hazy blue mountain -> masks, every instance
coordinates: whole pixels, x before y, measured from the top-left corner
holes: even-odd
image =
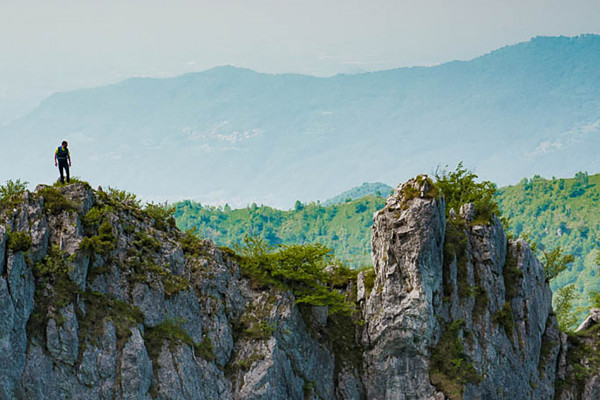
[[[221,67],[168,79],[134,78],[109,86],[56,94],[44,101],[35,111],[0,130],[5,149],[0,180],[18,177],[34,182],[54,180],[57,174],[51,163],[54,148],[66,137],[70,142],[75,173],[93,182],[124,188],[147,198],[193,199],[205,202],[224,201],[236,206],[254,202],[289,208],[296,199],[324,199],[364,181],[379,181],[394,185],[408,177],[462,160],[482,177],[503,185],[533,174],[571,176],[578,170],[599,171],[598,153],[600,142],[600,35],[586,35],[577,37],[542,37],[501,49],[469,61],[456,61],[433,67],[403,68],[378,72],[322,78],[291,74],[273,75],[232,67]]]
[[[365,182],[361,185],[350,189],[325,201],[322,205],[327,206],[335,204],[340,204],[367,196],[372,195],[380,197],[386,197],[393,188],[390,186],[380,182],[371,183]]]

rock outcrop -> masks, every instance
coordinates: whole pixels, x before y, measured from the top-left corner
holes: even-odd
[[[382,399],[495,398],[551,399],[559,341],[557,322],[551,307],[551,292],[541,265],[524,241],[508,240],[498,219],[482,224],[473,223],[476,213],[472,205],[465,205],[458,214],[445,221],[444,202],[440,201],[432,182],[423,176],[400,186],[387,201],[386,206],[376,214],[373,230],[373,260],[377,275],[372,292],[365,304],[365,381],[368,397]]]
[[[584,350],[597,342],[594,319],[579,337],[560,335],[551,306],[551,293],[541,265],[523,240],[508,240],[497,217],[482,224],[471,204],[446,219],[445,206],[432,181],[423,175],[399,187],[375,217],[372,242],[374,270],[361,272],[344,290],[357,307],[352,317],[338,318],[322,306],[298,306],[291,292],[256,285],[241,273],[236,254],[179,231],[156,210],[144,213],[127,194],[97,192],[80,183],[58,188],[42,186],[3,207],[0,229],[0,399],[453,399],[553,399],[556,382],[561,383],[556,392],[560,399],[593,398],[599,391],[598,374],[581,375],[573,359],[588,369],[596,366],[596,357]]]

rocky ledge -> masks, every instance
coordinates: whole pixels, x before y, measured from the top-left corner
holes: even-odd
[[[339,318],[322,306],[299,306],[291,292],[257,284],[241,272],[236,253],[182,232],[155,207],[142,211],[133,198],[122,193],[95,191],[82,182],[59,188],[43,186],[3,202],[0,234],[0,399],[471,399],[559,399],[598,398],[598,316],[593,316],[576,336],[560,334],[551,305],[551,293],[541,265],[523,240],[508,240],[497,217],[485,224],[477,223],[477,211],[469,204],[446,220],[444,204],[431,180],[422,175],[400,186],[376,215],[373,230],[373,269],[363,271],[337,290],[354,306],[352,316]]]

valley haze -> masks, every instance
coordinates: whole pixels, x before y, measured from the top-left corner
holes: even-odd
[[[536,37],[529,41],[505,47],[469,61],[455,61],[431,67],[402,68],[352,75],[341,74],[326,78],[295,74],[267,74],[230,66],[165,79],[133,78],[113,85],[54,94],[28,115],[0,128],[0,137],[8,150],[2,159],[0,181],[18,178],[34,183],[54,181],[57,174],[52,164],[52,153],[63,138],[69,141],[74,165],[72,173],[92,182],[135,192],[144,199],[157,201],[191,199],[205,203],[241,206],[254,202],[287,209],[297,200],[325,199],[366,181],[381,181],[393,186],[409,177],[447,165],[454,167],[461,160],[481,177],[505,185],[536,174],[547,176],[573,176],[578,170],[599,171],[597,152],[600,146],[600,36],[591,34],[572,37]]]

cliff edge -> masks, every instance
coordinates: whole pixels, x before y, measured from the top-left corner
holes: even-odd
[[[374,268],[329,289],[343,295],[354,311],[342,317],[321,305],[298,305],[293,294],[284,288],[258,284],[240,268],[240,256],[177,229],[173,221],[156,212],[142,211],[131,198],[94,190],[82,182],[63,187],[40,186],[3,202],[0,232],[0,399],[490,399],[553,399],[558,381],[560,399],[592,398],[585,393],[597,393],[598,372],[575,375],[579,364],[590,370],[596,361],[586,349],[597,330],[593,321],[577,339],[560,334],[551,305],[551,294],[542,266],[523,240],[508,240],[498,219],[480,222],[473,205],[467,204],[447,218],[444,202],[433,182],[424,175],[400,185],[375,217],[372,240]]]

